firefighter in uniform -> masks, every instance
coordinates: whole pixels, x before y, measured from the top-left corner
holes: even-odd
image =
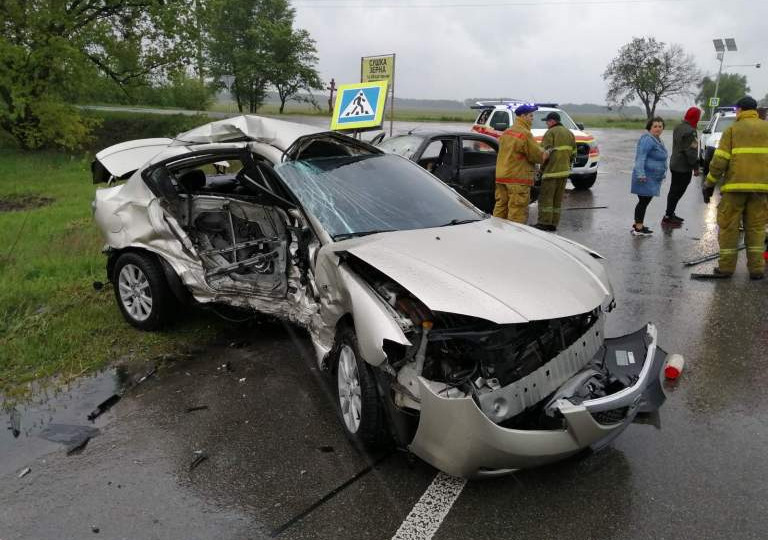
[[[534,182],[535,165],[543,162],[548,154],[541,149],[534,139],[530,130],[533,119],[533,113],[539,107],[529,104],[522,104],[515,109],[516,118],[513,126],[503,132],[499,139],[499,147],[496,168],[495,201],[493,215],[523,224],[527,222],[531,186]]]
[[[704,200],[708,203],[718,181],[723,180],[720,188],[721,200],[718,206],[717,220],[719,228],[719,264],[710,277],[726,278],[731,276],[736,269],[739,226],[743,218],[748,269],[751,279],[764,279],[765,263],[762,255],[766,233],[765,228],[768,217],[768,124],[758,118],[756,101],[751,96],[745,96],[736,103],[737,120],[723,132],[719,145],[713,156],[703,189]]]
[[[570,175],[572,159],[576,152],[575,136],[570,131],[562,125],[560,115],[553,111],[548,114],[545,119],[549,129],[542,138],[542,147],[549,152],[549,157],[543,167],[541,179],[541,186],[538,205],[538,221],[535,227],[547,231],[556,231],[561,215],[561,206],[567,179]]]

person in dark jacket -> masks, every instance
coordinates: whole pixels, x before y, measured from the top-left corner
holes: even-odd
[[[697,125],[701,115],[701,110],[696,107],[690,107],[685,114],[684,119],[673,131],[673,143],[670,161],[671,183],[667,199],[667,204],[665,216],[661,222],[666,225],[675,226],[681,225],[684,220],[675,214],[677,204],[684,194],[693,176],[699,176],[698,159],[698,150]]]
[[[647,133],[643,134],[637,143],[636,156],[631,180],[631,193],[638,195],[638,202],[635,208],[634,217],[634,225],[630,231],[634,236],[649,236],[654,232],[644,225],[644,217],[648,206],[653,197],[659,196],[661,184],[666,175],[667,165],[667,150],[660,138],[664,128],[664,120],[659,117],[655,117],[647,122],[646,127]]]

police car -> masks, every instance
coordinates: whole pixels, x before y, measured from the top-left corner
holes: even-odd
[[[702,167],[704,178],[708,173],[710,163],[714,153],[718,146],[723,132],[736,121],[736,114],[735,107],[718,107],[709,123],[703,130],[699,148],[699,157]]]
[[[575,189],[589,189],[594,185],[597,176],[599,157],[599,148],[593,136],[583,130],[584,126],[573,121],[569,115],[554,103],[535,103],[539,108],[535,111],[532,126],[532,133],[535,139],[540,142],[547,129],[545,118],[550,112],[557,112],[561,118],[561,123],[573,133],[577,146],[577,151],[570,179]],[[524,103],[521,101],[482,101],[471,107],[480,111],[472,128],[473,131],[499,138],[502,133],[514,123],[514,110]]]

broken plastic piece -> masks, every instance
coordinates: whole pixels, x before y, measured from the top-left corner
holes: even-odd
[[[562,208],[563,211],[574,210],[587,210],[602,209],[606,209],[609,207],[607,206],[591,206],[587,207],[570,207]]]
[[[687,267],[696,265],[713,260],[720,258],[719,257],[719,251],[718,253],[714,253],[695,259],[687,261],[683,261],[683,265]],[[747,247],[744,245],[742,245],[737,248],[737,251],[745,249]]]
[[[140,384],[153,375],[154,375],[157,369],[154,365],[145,373],[145,375],[140,378],[136,383],[136,384]]]
[[[21,416],[19,412],[14,408],[10,410],[9,420],[9,424],[8,429],[11,431],[14,438],[18,438],[20,434],[21,422]]]
[[[704,280],[712,280],[727,279],[731,278],[731,274],[721,274],[712,272],[714,273],[692,273],[690,277],[691,279]]]
[[[195,469],[199,465],[209,457],[202,451],[195,451],[196,456],[190,464],[188,469],[191,471]]]
[[[59,424],[50,424],[41,431],[39,436],[47,440],[54,442],[61,443],[66,445],[67,455],[71,455],[82,450],[90,439],[99,433],[98,429],[90,426]]]
[[[186,412],[188,413],[203,410],[207,410],[209,407],[206,405],[201,405],[199,406],[195,406],[186,408]]]
[[[108,398],[97,406],[87,417],[89,421],[93,421],[102,414],[108,410],[121,399],[121,396],[117,394],[114,394]]]
[[[18,478],[22,478],[31,472],[31,468],[30,467],[26,467],[18,474]]]
[[[684,365],[684,357],[679,354],[671,354],[668,358],[666,364],[664,368],[664,373],[666,378],[672,380],[677,379],[680,375],[683,369]]]

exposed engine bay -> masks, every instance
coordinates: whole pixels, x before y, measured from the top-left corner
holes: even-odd
[[[615,373],[605,361],[602,311],[599,306],[590,312],[568,317],[517,324],[501,325],[473,317],[431,311],[410,293],[376,269],[356,258],[350,256],[347,261],[399,315],[399,324],[413,345],[406,347],[389,343],[387,352],[394,381],[391,385],[394,403],[404,410],[420,410],[418,377],[427,379],[430,389],[440,396],[451,398],[471,397],[491,420],[504,427],[522,429],[557,429],[563,427],[563,419],[554,406],[558,399],[566,399],[575,404],[612,394],[630,386],[637,380],[637,373]],[[620,412],[608,417],[609,423],[624,420]]]

